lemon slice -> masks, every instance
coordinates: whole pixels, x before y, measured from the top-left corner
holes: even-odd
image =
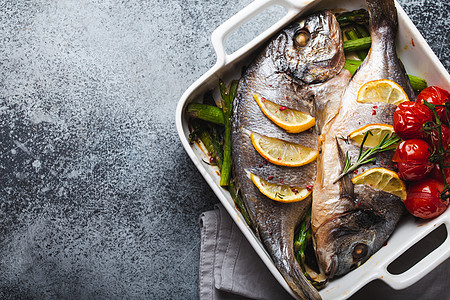
[[[258,104],[264,114],[272,121],[280,127],[284,129],[289,133],[298,133],[306,130],[314,126],[315,122],[315,118],[308,114],[276,104],[262,97],[258,94],[254,94],[254,98]]]
[[[381,79],[367,82],[362,86],[358,92],[357,101],[363,103],[371,103],[382,102],[397,105],[401,103],[409,100],[407,95],[402,88],[398,84],[393,81],[386,79]]]
[[[362,184],[369,185],[374,188],[380,190],[393,194],[399,197],[403,200],[407,199],[406,198],[406,188],[405,183],[401,180],[396,172],[389,170],[385,168],[372,168],[359,175],[352,178],[353,184],[357,185]]]
[[[362,141],[367,131],[371,131],[372,135],[369,134],[364,144],[364,146],[370,147],[374,147],[380,144],[380,143],[385,136],[388,135],[387,138],[392,137],[395,133],[392,125],[384,124],[369,124],[351,132],[348,137],[353,140],[361,146]]]
[[[252,132],[250,136],[254,147],[265,159],[274,164],[284,166],[295,167],[304,165],[313,161],[317,158],[319,151],[297,144],[288,142],[275,138],[260,135]]]
[[[311,194],[311,189],[295,187],[292,187],[284,185],[278,185],[270,183],[251,173],[250,174],[251,179],[261,192],[263,194],[269,198],[276,201],[285,203],[296,202],[303,200]]]

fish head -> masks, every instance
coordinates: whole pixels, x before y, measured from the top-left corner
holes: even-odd
[[[345,60],[340,29],[334,14],[327,10],[321,11],[295,21],[278,35],[273,41],[270,47],[271,51],[270,55],[279,72],[283,72],[294,79],[307,84],[324,82],[331,78],[335,77],[343,68]]]
[[[377,236],[377,231],[373,224],[378,222],[379,217],[375,215],[370,211],[357,210],[357,211],[348,212],[337,217],[322,226],[320,230],[324,230],[328,231],[326,235],[327,239],[323,244],[327,246],[319,248],[318,255],[319,264],[324,273],[331,278],[334,276],[347,273],[347,272],[356,268],[365,261],[372,255]]]
[[[345,274],[361,265],[383,246],[394,229],[399,216],[403,213],[403,205],[399,197],[364,186],[359,186],[360,193],[355,189],[355,198],[347,196],[343,196],[340,200],[342,205],[348,209],[320,226],[316,234],[316,241],[317,257],[321,270],[329,277],[337,276]]]

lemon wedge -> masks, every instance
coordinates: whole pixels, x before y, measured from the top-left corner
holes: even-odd
[[[369,134],[364,144],[364,146],[370,147],[374,147],[380,144],[380,143],[385,136],[388,135],[387,138],[392,137],[395,133],[392,125],[384,124],[370,124],[357,129],[350,133],[348,137],[360,145],[361,145],[364,137],[368,130],[373,134],[371,135]]]
[[[310,148],[297,144],[288,142],[275,138],[265,136],[252,132],[250,136],[253,145],[260,155],[270,162],[277,165],[293,167],[301,166],[309,163],[315,160],[319,154],[318,150]]]
[[[308,114],[276,104],[262,97],[258,94],[254,94],[254,98],[258,104],[263,113],[272,121],[280,127],[284,129],[289,133],[298,133],[306,130],[314,126],[315,122],[315,118]]]
[[[389,170],[385,168],[372,168],[353,178],[352,179],[353,184],[357,185],[362,184],[369,185],[374,188],[380,190],[393,194],[399,197],[404,201],[406,198],[406,188],[405,183],[401,180],[396,172]]]
[[[403,88],[393,81],[386,79],[381,79],[379,80],[369,81],[362,86],[358,92],[357,98],[357,102],[366,103],[371,103],[382,102],[397,105],[401,103],[409,100],[407,95],[404,91]]]
[[[261,192],[263,194],[269,198],[276,201],[286,203],[297,202],[303,200],[309,196],[311,192],[311,189],[295,187],[284,185],[279,185],[270,183],[251,173],[250,174],[251,180],[258,188]]]

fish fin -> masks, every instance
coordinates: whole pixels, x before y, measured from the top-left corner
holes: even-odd
[[[350,179],[348,175],[345,175],[347,176],[343,176],[340,180],[341,184],[341,189],[340,194],[343,196],[348,196],[353,199],[354,193],[354,186]],[[344,155],[343,151],[339,143],[339,141],[337,137],[336,138],[336,145],[338,150],[339,160],[341,168],[341,173],[343,169],[344,169],[347,155]]]
[[[271,42],[272,46],[273,47],[268,47],[267,52],[268,50],[267,57],[272,57],[272,61],[275,67],[275,72],[280,73],[285,73],[288,69],[288,64],[284,55],[286,52],[286,46],[287,48],[289,38],[285,32],[281,32],[279,36]]]

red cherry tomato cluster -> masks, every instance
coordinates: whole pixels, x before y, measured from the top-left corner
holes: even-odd
[[[447,150],[450,143],[450,132],[449,127],[450,115],[444,106],[446,102],[450,102],[450,93],[442,88],[432,86],[423,90],[417,97],[417,102],[405,102],[400,104],[395,111],[393,121],[394,129],[398,136],[404,140],[399,145],[392,159],[397,165],[400,178],[408,182],[407,197],[404,202],[406,209],[414,216],[425,219],[436,217],[444,212],[449,204],[448,198],[441,195],[445,188],[444,179],[439,164],[430,162],[430,156],[439,151],[439,135],[441,135],[443,150]],[[436,111],[441,122],[441,134],[436,130],[425,130],[424,127],[431,128],[436,119],[434,113],[425,105],[424,101],[436,105]],[[450,184],[450,168],[445,168],[444,173],[448,184]],[[445,164],[450,164],[450,156],[443,157]]]

